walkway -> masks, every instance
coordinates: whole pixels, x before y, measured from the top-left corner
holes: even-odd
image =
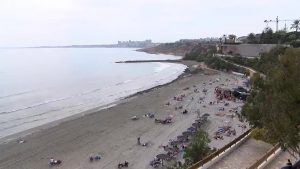
[[[245,169],[248,167],[265,154],[272,146],[269,144],[249,138],[243,143],[226,154],[223,158],[219,159],[216,163],[209,167],[209,169]]]
[[[265,75],[264,74],[257,71],[249,67],[244,66],[230,61],[224,59],[220,57],[217,57],[223,61],[234,65],[248,70],[250,74],[250,78],[251,77],[256,73],[259,73],[261,77],[265,78]]]
[[[293,164],[295,162],[295,158],[292,157],[288,152],[284,152],[282,151],[265,166],[264,169],[279,169],[284,166],[286,165],[288,159],[290,159]]]

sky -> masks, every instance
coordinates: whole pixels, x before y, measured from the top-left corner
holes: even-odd
[[[50,45],[95,44],[110,44],[115,43],[119,40],[123,41],[128,40],[141,40],[150,39],[155,42],[172,42],[182,39],[192,39],[210,37],[220,37],[224,34],[234,34],[238,36],[248,35],[251,32],[260,33],[266,26],[264,19],[275,19],[277,15],[281,19],[300,19],[300,0],[190,0],[0,0],[0,47],[7,47],[33,46]],[[269,26],[275,29],[275,23],[269,23]],[[284,22],[280,22],[279,28],[284,27]],[[287,22],[289,28],[291,23]]]

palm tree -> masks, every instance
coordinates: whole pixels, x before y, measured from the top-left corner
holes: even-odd
[[[223,36],[224,40],[225,45],[227,42],[227,37],[225,34]]]
[[[300,26],[300,20],[295,20],[292,25],[291,28],[291,29],[295,29],[295,30],[297,33]]]

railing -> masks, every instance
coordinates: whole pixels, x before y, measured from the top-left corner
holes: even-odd
[[[206,157],[200,161],[199,161],[188,168],[189,169],[197,169],[210,161],[216,157],[217,157],[222,153],[226,151],[226,150],[230,148],[235,144],[241,140],[251,132],[251,129],[248,130],[244,133],[235,139],[231,142],[226,145],[220,149],[214,152]]]
[[[276,154],[275,153],[280,147],[279,143],[278,145],[277,143],[273,148],[268,151],[265,155],[258,160],[252,165],[247,169],[257,169],[263,162],[267,161],[267,160],[272,154]]]

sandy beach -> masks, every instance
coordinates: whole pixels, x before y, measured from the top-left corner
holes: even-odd
[[[232,140],[246,130],[238,126],[246,125],[239,121],[237,117],[232,118],[227,115],[234,115],[230,110],[242,106],[242,102],[225,101],[230,104],[225,107],[223,102],[217,104],[214,92],[215,87],[232,88],[242,84],[242,78],[226,73],[219,72],[210,75],[199,73],[187,76],[167,85],[150,90],[150,91],[127,98],[119,102],[118,105],[104,110],[98,111],[66,121],[54,126],[21,138],[25,142],[21,144],[14,140],[10,142],[0,145],[0,169],[39,169],[50,168],[48,161],[50,157],[57,159],[62,160],[62,165],[53,168],[68,169],[108,169],[117,168],[118,162],[128,161],[130,169],[137,169],[152,168],[148,163],[158,154],[164,152],[162,145],[167,145],[170,139],[174,139],[192,125],[198,115],[196,112],[199,108],[201,114],[209,113],[208,121],[203,128],[208,132],[211,138],[210,146],[220,148]],[[236,136],[224,136],[222,140],[213,138],[214,134],[220,126],[229,125],[236,130]],[[173,124],[155,124],[154,119],[143,116],[148,113],[155,113],[155,118],[162,119],[172,114],[173,120]],[[101,156],[101,160],[92,162],[88,159],[91,154],[96,155],[98,152]],[[142,143],[150,143],[147,147],[137,145],[137,138],[140,137]],[[181,95],[185,95],[182,101],[177,101],[172,98]],[[134,121],[130,119],[136,115],[139,119]],[[184,109],[174,110],[177,106],[182,106]],[[189,112],[186,114],[180,113],[185,109]],[[207,94],[202,93],[203,89],[207,89]],[[219,111],[220,107],[224,107],[224,111]],[[195,88],[200,92],[194,92]],[[211,106],[209,102],[214,102]],[[199,100],[202,96],[203,100]],[[169,101],[170,105],[166,105]]]

